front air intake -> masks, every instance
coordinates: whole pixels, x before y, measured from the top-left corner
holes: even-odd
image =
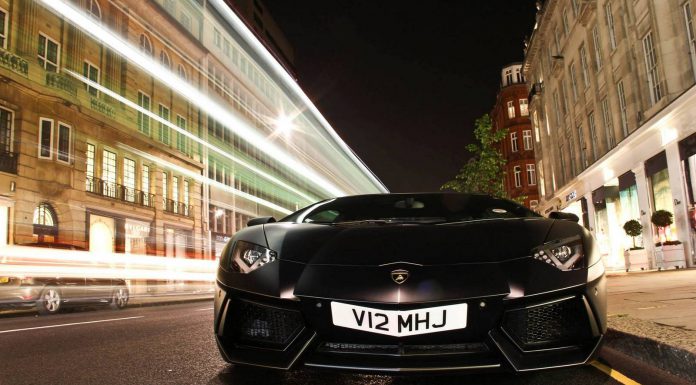
[[[282,348],[288,345],[292,340],[303,328],[303,320],[299,311],[274,307],[246,301],[238,301],[230,305],[238,308],[233,312],[235,319],[232,320],[232,328],[235,341],[242,344],[255,346],[274,347]]]
[[[573,297],[561,300],[507,311],[504,315],[502,325],[503,331],[523,350],[531,350],[580,345],[584,341],[591,337],[591,327],[584,301],[581,297]]]

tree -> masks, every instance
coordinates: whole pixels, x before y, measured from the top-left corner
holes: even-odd
[[[623,228],[626,234],[632,237],[633,241],[633,249],[637,249],[635,241],[635,237],[640,236],[642,233],[643,226],[638,220],[632,219],[625,222]]]
[[[673,220],[673,215],[671,212],[664,210],[658,210],[653,213],[651,217],[651,221],[658,229],[658,235],[660,230],[664,233],[666,227],[672,226]],[[660,246],[662,246],[662,239],[660,236]]]
[[[486,114],[475,121],[474,135],[477,143],[467,145],[465,149],[473,155],[463,166],[453,180],[446,182],[440,189],[468,193],[483,193],[502,198],[507,198],[507,194],[504,188],[504,166],[506,161],[496,145],[506,137],[507,130],[493,131],[490,116]]]

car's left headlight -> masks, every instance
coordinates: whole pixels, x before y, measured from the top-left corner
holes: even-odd
[[[244,241],[235,241],[232,253],[231,267],[235,271],[243,273],[248,273],[266,264],[271,263],[277,260],[277,253],[274,251],[259,245]]]
[[[585,255],[581,236],[575,236],[545,243],[545,244],[532,250],[532,257],[537,260],[547,263],[563,271],[573,270],[587,267],[585,263]]]

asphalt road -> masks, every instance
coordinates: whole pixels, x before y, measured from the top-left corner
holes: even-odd
[[[29,316],[0,319],[0,385],[39,384],[217,384],[253,385],[276,384],[329,384],[333,385],[354,384],[443,384],[615,384],[620,383],[594,366],[559,370],[519,376],[509,374],[401,377],[336,373],[305,370],[276,374],[234,367],[226,364],[220,357],[212,336],[212,302],[205,302],[128,309],[121,311],[103,310],[81,311],[45,317]],[[639,368],[640,364],[626,361],[620,357],[609,357],[608,362],[615,362],[636,374],[643,383],[679,383],[669,379],[659,378],[647,368]]]

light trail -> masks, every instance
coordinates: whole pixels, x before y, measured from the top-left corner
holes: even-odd
[[[153,77],[166,84],[173,90],[187,99],[195,102],[198,107],[216,120],[222,122],[226,122],[225,128],[247,140],[250,144],[295,172],[299,176],[304,177],[326,192],[333,196],[343,196],[347,193],[298,161],[250,127],[248,123],[222,106],[215,100],[183,80],[152,58],[146,55],[113,32],[107,29],[80,10],[63,0],[40,0],[43,5],[65,19],[69,21],[131,62],[139,66]]]

